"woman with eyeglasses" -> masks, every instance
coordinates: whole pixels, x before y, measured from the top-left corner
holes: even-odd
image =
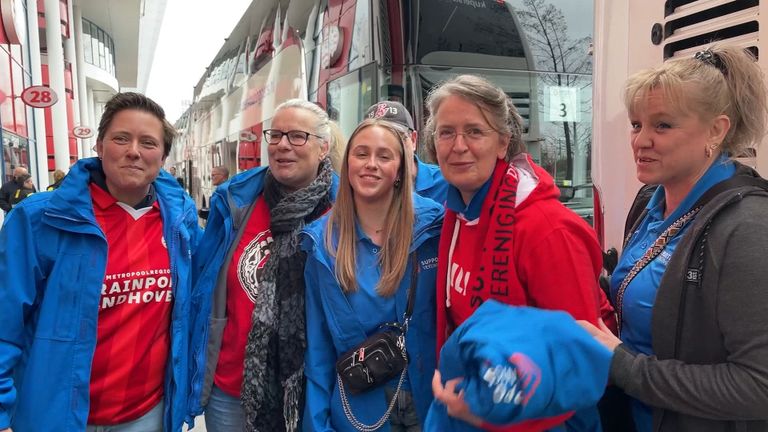
[[[276,110],[269,129],[264,130],[264,138],[268,144],[269,166],[252,169],[237,175],[214,192],[206,230],[195,257],[198,299],[202,318],[195,329],[207,335],[207,351],[192,353],[201,373],[207,373],[202,388],[193,388],[193,412],[197,414],[205,407],[205,419],[208,432],[255,430],[260,431],[284,430],[293,432],[298,429],[303,400],[303,368],[306,343],[304,312],[303,253],[299,250],[297,238],[303,227],[325,213],[333,202],[338,181],[333,173],[328,156],[330,131],[328,115],[314,103],[295,99],[282,103]]]
[[[493,299],[505,304],[566,311],[576,318],[597,324],[602,306],[609,313],[610,308],[597,283],[602,263],[601,250],[591,227],[558,200],[559,194],[552,177],[526,154],[522,137],[522,120],[513,104],[503,90],[478,76],[462,75],[448,81],[432,91],[426,101],[431,114],[426,126],[433,139],[433,149],[444,177],[449,184],[444,225],[441,233],[437,285],[437,342],[439,350],[453,330],[464,322],[486,300]],[[487,424],[470,412],[459,390],[461,378],[443,380],[438,371],[433,382],[436,399],[446,405],[448,414],[487,430],[541,431],[560,425],[568,419],[572,413],[510,426]],[[597,410],[591,410],[580,422],[598,423]],[[580,430],[593,430],[590,425]]]
[[[407,130],[385,119],[365,119],[352,134],[342,160],[338,199],[330,213],[307,227],[302,239],[302,248],[308,251],[305,273],[308,346],[306,360],[307,394],[303,430],[308,432],[374,430],[398,432],[419,432],[433,398],[429,387],[435,366],[435,279],[437,275],[437,247],[443,211],[439,204],[413,193],[412,147],[406,144]],[[367,351],[364,341],[393,326],[403,328],[407,365],[394,373],[391,379],[382,378],[366,390],[361,390],[358,381],[349,380],[348,374],[369,379],[378,371],[387,369],[377,357],[385,350],[374,344]],[[337,360],[346,358],[354,351],[354,360],[339,371]],[[401,348],[392,346],[397,355],[402,356]],[[413,305],[406,325],[409,303]],[[354,367],[357,362],[367,366]]]

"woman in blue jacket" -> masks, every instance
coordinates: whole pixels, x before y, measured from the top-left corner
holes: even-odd
[[[197,414],[205,407],[206,428],[209,432],[276,431],[298,431],[303,399],[303,371],[305,343],[303,264],[304,256],[298,246],[298,237],[305,225],[328,211],[334,198],[337,182],[328,157],[329,119],[326,113],[314,103],[292,98],[279,105],[268,129],[264,130],[264,138],[268,145],[269,167],[252,169],[235,176],[214,191],[205,233],[195,256],[197,298],[194,303],[200,311],[194,330],[205,335],[208,347],[200,347],[192,354],[199,372],[194,381],[192,411]]]
[[[302,247],[308,254],[305,268],[308,347],[306,357],[307,394],[303,427],[305,431],[348,431],[361,430],[353,425],[351,417],[366,425],[380,424],[382,431],[420,431],[432,398],[430,382],[435,366],[435,284],[438,235],[442,219],[442,208],[433,201],[423,198],[412,192],[411,164],[402,162],[413,158],[412,150],[404,144],[404,130],[385,120],[370,119],[362,122],[352,134],[343,159],[337,201],[331,212],[305,229]],[[415,303],[405,341],[409,359],[404,380],[398,393],[398,378],[366,392],[355,395],[345,392],[351,412],[345,414],[334,364],[340,356],[358,345],[385,323],[402,322],[414,270],[418,278],[415,287]]]
[[[170,175],[160,170],[172,146],[175,131],[158,104],[137,93],[120,93],[107,102],[99,126],[97,144],[98,158],[85,158],[73,165],[58,190],[31,195],[10,212],[0,233],[0,431],[84,431],[102,427],[128,432],[180,431],[187,416],[189,390],[188,351],[201,337],[190,332],[191,258],[199,233],[194,203]]]

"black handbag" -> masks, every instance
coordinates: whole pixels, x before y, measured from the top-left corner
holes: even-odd
[[[343,407],[346,417],[355,428],[364,432],[377,430],[387,421],[396,401],[407,371],[408,358],[405,343],[405,338],[415,302],[415,294],[418,275],[418,262],[415,252],[411,254],[412,262],[412,271],[408,294],[406,310],[403,317],[403,323],[386,323],[381,325],[378,332],[368,337],[361,343],[343,354],[336,362],[337,380]],[[367,425],[360,422],[353,414],[346,395],[347,391],[352,394],[360,394],[381,386],[396,378],[399,374],[400,377],[397,388],[384,415],[373,425]]]
[[[381,330],[372,335],[356,347],[343,354],[336,363],[336,369],[342,382],[350,394],[360,394],[379,386],[390,381],[402,373],[407,365],[407,355],[404,344],[404,332],[403,327],[396,323],[382,325]]]

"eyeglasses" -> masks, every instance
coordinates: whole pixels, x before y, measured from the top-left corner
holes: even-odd
[[[454,142],[459,135],[463,136],[465,140],[472,141],[478,141],[487,136],[496,130],[491,128],[487,129],[471,128],[467,129],[463,132],[457,132],[453,129],[445,128],[447,129],[439,129],[433,134],[437,142],[448,143]]]
[[[276,145],[280,143],[283,136],[287,136],[289,143],[294,146],[303,146],[308,140],[309,136],[313,136],[319,138],[323,137],[303,131],[297,130],[293,130],[285,132],[278,129],[268,129],[263,131],[264,136],[269,145]]]

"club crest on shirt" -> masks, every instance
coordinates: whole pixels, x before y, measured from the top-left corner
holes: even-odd
[[[245,248],[238,262],[237,271],[239,281],[246,294],[251,301],[255,304],[257,298],[259,281],[261,278],[264,266],[270,255],[270,250],[273,239],[269,231],[263,231],[254,237]]]

